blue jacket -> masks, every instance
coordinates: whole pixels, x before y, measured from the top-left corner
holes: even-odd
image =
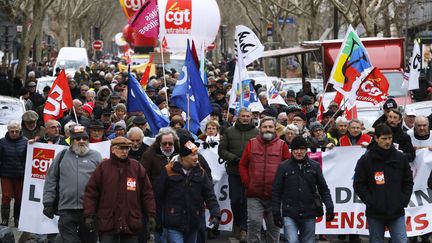
[[[24,176],[26,158],[27,150],[27,138],[23,137],[21,133],[18,139],[12,139],[7,132],[5,137],[0,139],[0,176],[2,177],[23,178]]]

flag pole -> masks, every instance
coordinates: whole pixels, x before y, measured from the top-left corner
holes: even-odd
[[[167,87],[166,79],[165,75],[166,77],[164,62],[164,57],[163,52],[162,43],[160,40],[160,51],[162,63],[163,74],[164,86],[166,88],[165,95],[167,106],[169,106],[168,96],[168,92]]]
[[[332,119],[337,115],[340,110],[341,110],[342,106],[344,106],[348,100],[349,99],[344,99],[344,100],[343,104],[340,105],[338,109],[332,116],[326,124],[325,123],[324,130],[325,130],[329,124],[331,120]]]
[[[326,90],[328,86],[329,82],[327,82],[324,88],[322,98],[319,102],[318,109],[319,111],[321,107],[323,105],[325,93],[326,93]],[[325,111],[325,108],[324,109]]]
[[[77,125],[80,125],[77,117],[75,108],[76,107],[72,106],[72,111],[73,109],[74,116],[76,120]]]

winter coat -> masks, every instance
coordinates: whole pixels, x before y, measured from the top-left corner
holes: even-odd
[[[32,131],[28,130],[25,125],[23,120],[22,124],[22,130],[23,136],[30,140],[31,139],[33,139],[37,137],[43,137],[45,133],[45,128],[42,126],[37,127]]]
[[[220,217],[220,209],[214,192],[213,185],[206,172],[199,164],[190,169],[186,174],[179,160],[179,157],[175,157],[174,160],[167,164],[162,171],[156,184],[155,193],[156,197],[158,222],[166,228],[179,230],[185,232],[199,229],[204,211],[203,209],[204,205],[210,210],[210,215]]]
[[[23,137],[22,134],[16,139],[12,139],[7,131],[6,136],[0,139],[0,177],[23,178],[24,176],[26,159],[27,147],[27,142],[28,142],[27,138]]]
[[[408,160],[408,162],[410,162],[414,161],[416,154],[415,155],[415,150],[412,144],[410,136],[404,132],[403,131],[401,127],[401,125],[397,126],[399,127],[393,128],[395,127],[389,127],[392,129],[393,137],[393,144],[397,144],[398,148],[396,149],[403,151]]]
[[[83,209],[83,197],[86,184],[93,172],[102,160],[102,157],[99,152],[95,150],[90,150],[85,156],[79,156],[73,152],[69,148],[64,151],[62,160],[59,161],[63,151],[57,154],[48,170],[45,180],[43,195],[43,202],[44,206],[53,206],[57,195],[59,195],[58,200],[58,210],[77,209]]]
[[[348,132],[346,135],[342,136],[339,140],[339,145],[342,146],[347,146],[360,145],[364,142],[370,144],[372,140],[372,138],[370,135],[366,134],[361,134],[358,139],[356,143],[357,144],[352,144],[351,141],[351,137]]]
[[[142,143],[140,147],[137,151],[132,150],[132,148],[129,152],[129,158],[136,159],[134,160],[140,161],[144,152],[150,147],[147,144],[143,143]]]
[[[253,123],[243,124],[236,122],[234,126],[227,128],[222,139],[221,139],[218,150],[219,156],[226,161],[226,170],[228,174],[239,175],[239,162],[242,155],[244,149],[249,139],[256,137],[258,135],[259,131]]]
[[[133,159],[120,159],[111,153],[111,158],[103,161],[94,172],[87,185],[84,196],[84,217],[90,217],[97,216],[98,231],[102,233],[127,234],[136,234],[143,228],[143,218],[145,215],[149,217],[155,217],[155,204],[153,192],[151,184],[144,167],[137,161]]]
[[[367,153],[362,156],[358,161],[355,170],[353,186],[355,192],[366,205],[366,216],[386,220],[391,220],[404,215],[404,208],[408,205],[413,189],[413,178],[411,168],[405,155],[397,150],[392,146],[389,150],[380,149],[377,144],[374,144]]]
[[[271,197],[272,185],[276,171],[280,163],[290,157],[288,146],[285,142],[277,137],[270,141],[264,141],[259,134],[257,137],[250,140],[249,141],[243,153],[240,163],[239,169],[242,182],[245,185],[247,197],[255,197],[263,199],[270,199]]]
[[[330,192],[320,167],[319,163],[306,157],[304,161],[301,162],[301,168],[298,163],[292,159],[282,162],[278,168],[274,180],[272,190],[272,211],[273,215],[281,215],[281,202],[282,204],[282,216],[296,219],[307,218],[315,218],[317,215],[317,208],[314,202],[314,196],[317,190],[321,197],[326,209],[326,212],[333,212],[334,208]]]
[[[36,142],[44,143],[48,143],[51,142],[53,144],[64,145],[68,146],[69,145],[66,141],[64,137],[65,136],[60,135],[54,138],[50,138],[44,135],[44,136],[39,138]]]

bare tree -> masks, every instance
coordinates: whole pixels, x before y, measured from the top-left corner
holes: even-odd
[[[19,63],[17,69],[17,75],[25,78],[25,70],[29,53],[37,34],[41,32],[43,20],[45,12],[55,0],[21,0],[16,2],[18,3],[14,6],[14,12],[22,14],[23,20],[24,25],[22,35],[22,47],[18,57]]]
[[[349,0],[345,1],[339,0],[330,0],[332,3],[339,11],[344,17],[348,24],[351,24],[354,28],[361,24],[362,24],[366,32],[366,36],[376,36],[376,30],[375,28],[377,19],[380,14],[387,10],[389,5],[395,1],[393,0]]]

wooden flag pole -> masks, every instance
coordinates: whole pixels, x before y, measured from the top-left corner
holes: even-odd
[[[164,58],[163,51],[164,51],[162,46],[162,42],[160,42],[160,51],[162,63],[163,74],[164,86],[166,88],[165,95],[167,107],[169,107],[168,95],[168,91],[166,79],[165,75],[166,77],[164,62]]]

